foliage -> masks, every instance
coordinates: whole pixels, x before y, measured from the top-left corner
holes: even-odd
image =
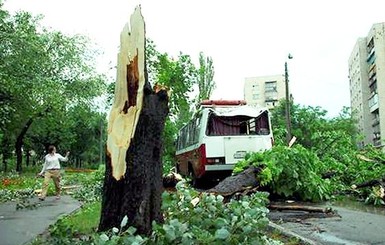
[[[54,237],[62,242],[65,237],[69,237],[69,233],[72,237],[76,237],[81,234],[88,234],[96,232],[96,228],[98,224],[100,216],[101,206],[101,202],[89,202],[91,203],[84,204],[80,210],[70,216],[63,217],[57,221],[55,225],[50,227],[51,237]]]
[[[251,165],[262,168],[262,171],[256,176],[262,186],[268,186],[268,187],[272,193],[287,198],[293,198],[305,201],[313,201],[328,200],[331,195],[330,181],[322,179],[321,176],[320,167],[322,164],[319,159],[314,153],[299,145],[296,145],[291,148],[283,146],[275,146],[272,150],[261,153],[257,153],[249,154],[246,159],[237,163],[235,169],[235,173],[239,172]]]
[[[268,239],[264,234],[268,221],[266,215],[268,211],[265,206],[267,201],[267,193],[258,192],[251,196],[245,196],[240,201],[232,200],[228,203],[223,203],[224,198],[222,196],[199,192],[186,188],[185,182],[179,182],[177,188],[177,192],[171,193],[165,192],[163,195],[163,209],[166,219],[164,224],[153,224],[153,232],[151,236],[147,238],[135,235],[135,228],[130,227],[122,233],[125,224],[124,219],[120,228],[114,228],[111,232],[102,234],[95,238],[95,244],[118,244],[122,243],[127,244],[280,244],[279,242]]]
[[[21,175],[18,173],[13,171],[8,173],[4,173],[0,175],[0,202],[12,201],[16,201],[22,203],[24,202],[24,199],[33,197],[35,195],[34,190],[35,190],[41,187],[40,180],[36,178],[30,174],[26,175]]]
[[[66,119],[68,118],[71,108],[76,107],[86,108],[99,96],[105,91],[105,76],[96,72],[95,60],[97,53],[91,46],[87,38],[79,35],[68,36],[56,31],[52,31],[40,26],[41,16],[35,17],[27,12],[19,12],[12,16],[0,6],[0,37],[2,41],[0,45],[0,88],[1,93],[0,126],[0,134],[7,132],[6,137],[2,137],[1,150],[5,162],[10,158],[12,149],[16,144],[17,170],[21,172],[22,148],[28,151],[32,149],[38,153],[42,152],[42,145],[54,144],[58,145],[62,142],[69,140],[73,142],[80,139],[69,138],[73,129]]]
[[[81,187],[77,189],[77,191],[72,194],[73,197],[83,202],[88,203],[98,201],[102,200],[101,199],[103,185],[103,181],[105,172],[105,165],[100,165],[98,170],[93,172],[90,174],[85,174],[83,179],[79,180],[79,175],[77,179],[78,183],[81,182]],[[80,174],[75,174],[78,175]]]
[[[107,232],[101,233],[96,233],[100,211],[100,201],[94,201],[84,205],[82,209],[73,214],[59,219],[56,224],[49,228],[50,235],[35,240],[34,244],[211,244],[283,244],[270,239],[266,236],[268,220],[266,216],[268,211],[266,206],[268,193],[260,192],[224,204],[224,197],[206,193],[200,193],[191,189],[184,181],[177,184],[177,192],[164,192],[163,197],[163,204],[162,209],[165,215],[165,222],[161,224],[153,223],[153,232],[150,237],[137,236],[135,227],[127,227],[127,216],[122,221],[120,227],[116,227]],[[84,182],[84,177],[78,180]]]
[[[199,104],[202,100],[206,99],[210,99],[210,97],[212,93],[216,86],[214,79],[214,68],[213,61],[211,57],[205,57],[202,51],[199,55],[199,64],[198,75],[199,73],[198,82],[198,93],[196,101],[197,110],[200,104]]]
[[[372,203],[375,205],[385,205],[384,197],[385,197],[384,191],[384,187],[382,186],[374,186],[373,188],[372,186],[372,191],[368,197],[366,198],[365,202],[368,203]]]
[[[35,190],[41,189],[43,178],[36,178],[36,173],[20,174],[13,171],[8,173],[3,173],[0,177],[0,202],[12,201],[16,201],[22,205],[26,206],[29,203],[24,199],[32,198],[36,196]],[[99,169],[90,173],[91,172],[78,173],[80,172],[70,173],[64,172],[62,175],[61,185],[63,186],[78,185],[79,187],[71,195],[75,198],[85,203],[99,201],[101,197],[102,185],[105,169],[104,165],[100,165]],[[54,193],[53,183],[51,181],[48,190],[48,195],[53,195]]]
[[[345,108],[341,111],[340,115],[334,118],[326,118],[326,111],[319,107],[308,107],[297,105],[292,103],[291,108],[292,128],[293,136],[297,137],[296,145],[302,146],[310,153],[307,158],[303,155],[304,151],[288,150],[287,154],[280,155],[281,158],[277,157],[277,162],[285,158],[286,162],[286,168],[291,172],[295,171],[291,167],[301,163],[304,168],[312,168],[307,171],[311,171],[317,175],[311,174],[305,179],[300,180],[301,183],[282,182],[284,189],[290,186],[307,186],[311,183],[317,185],[321,182],[326,183],[326,187],[319,190],[326,199],[332,193],[336,194],[352,192],[350,187],[353,185],[377,179],[382,179],[385,175],[385,155],[381,150],[370,145],[367,146],[362,149],[358,149],[356,143],[360,136],[356,134],[355,123],[349,108]],[[276,144],[278,148],[286,144],[285,137],[286,132],[285,127],[284,115],[285,111],[285,104],[281,102],[277,108],[273,109],[272,116],[272,122]],[[373,202],[375,196],[370,188],[362,188],[353,192],[358,196],[369,197],[368,202]],[[267,165],[269,159],[268,155],[275,154],[276,150],[273,149],[272,153],[264,154],[263,164]],[[273,175],[277,169],[274,166],[272,171],[270,166],[263,171],[270,170]],[[325,176],[330,176],[321,180],[319,180]],[[306,170],[301,173],[306,175]],[[283,174],[282,178],[288,177]],[[241,164],[238,168],[242,169]],[[298,154],[296,157],[292,154]],[[291,181],[299,181],[295,179]]]

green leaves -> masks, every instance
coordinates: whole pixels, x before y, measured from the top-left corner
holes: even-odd
[[[214,68],[213,61],[211,57],[205,57],[203,53],[202,51],[199,55],[199,59],[198,80],[198,94],[196,100],[196,108],[197,110],[201,101],[206,99],[210,99],[212,93],[216,86],[214,79]]]
[[[61,135],[71,135],[72,130],[67,120],[72,108],[76,107],[91,108],[88,106],[94,104],[95,99],[105,93],[106,77],[96,71],[97,50],[93,50],[87,38],[79,35],[69,36],[57,31],[52,31],[40,26],[41,17],[35,17],[27,12],[20,12],[12,16],[7,12],[1,9],[0,20],[0,102],[0,134],[7,132],[7,142],[2,141],[4,147],[14,147],[17,136],[24,144],[24,149],[33,149],[39,153],[45,144],[59,143],[64,140]],[[32,122],[31,126],[35,131],[30,134],[24,134],[30,131],[28,121]],[[57,134],[47,139],[39,135]],[[100,108],[95,107],[89,109],[95,112]],[[65,142],[77,140],[65,138]],[[38,145],[33,144],[38,141]]]
[[[230,236],[230,234],[228,230],[224,228],[222,228],[218,229],[215,233],[215,237],[216,239],[225,240]]]
[[[321,176],[322,164],[317,156],[312,152],[299,145],[295,145],[291,148],[284,146],[274,146],[271,150],[261,153],[262,152],[257,152],[250,155],[244,160],[236,164],[235,171],[239,171],[239,169],[243,169],[247,166],[256,166],[263,169],[255,176],[262,186],[265,186],[274,193],[287,198],[299,198],[304,201],[308,200],[315,201],[324,200],[330,198],[331,193],[330,191],[329,182],[322,179]]]
[[[224,205],[222,196],[217,196],[206,193],[199,193],[191,189],[187,189],[184,183],[180,182],[178,184],[176,193],[168,193],[163,195],[163,210],[168,220],[173,220],[177,219],[180,223],[186,225],[186,231],[191,239],[190,242],[196,244],[205,244],[209,243],[220,244],[240,244],[248,241],[252,241],[256,242],[261,240],[263,230],[267,223],[266,215],[268,211],[265,207],[267,199],[267,193],[258,193],[249,197],[244,197],[238,201],[232,200]],[[170,236],[174,235],[173,229],[167,226],[167,232],[170,232]],[[199,202],[192,204],[192,200],[199,198]],[[175,242],[182,238],[176,234]],[[172,226],[176,226],[179,224],[174,222]],[[168,243],[159,243],[163,245]]]

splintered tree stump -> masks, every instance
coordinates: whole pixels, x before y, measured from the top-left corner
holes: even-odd
[[[253,189],[259,185],[258,181],[256,180],[256,176],[261,170],[262,169],[252,166],[251,166],[239,174],[232,176],[230,176],[226,178],[220,182],[214,187],[206,191],[215,194],[219,194],[223,196],[231,196],[235,194],[235,193],[239,193],[244,192],[244,191],[249,189]]]
[[[140,234],[150,234],[152,221],[163,222],[163,216],[161,212],[162,176],[162,165],[161,161],[162,143],[161,139],[166,117],[168,113],[168,94],[164,88],[158,87],[153,90],[148,82],[145,58],[145,26],[140,7],[137,7],[130,19],[131,29],[126,24],[121,34],[121,43],[118,57],[117,76],[115,88],[114,102],[109,115],[106,160],[106,168],[103,191],[101,216],[99,226],[99,231],[105,231],[115,227],[119,228],[124,217],[127,216],[128,223],[123,229],[134,226]]]

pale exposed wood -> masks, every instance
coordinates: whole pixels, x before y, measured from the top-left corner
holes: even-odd
[[[121,44],[117,64],[117,76],[116,80],[114,102],[111,109],[109,117],[108,126],[107,153],[111,156],[112,175],[116,180],[120,180],[126,171],[126,164],[125,159],[127,150],[130,145],[131,140],[134,136],[136,127],[142,107],[143,101],[143,90],[145,82],[145,75],[144,71],[145,61],[145,28],[144,19],[138,6],[130,17],[131,30],[128,23],[124,27],[120,37]],[[135,94],[136,98],[132,96],[131,90],[136,90]]]
[[[286,205],[270,204],[268,207],[269,209],[274,210],[288,210],[299,211],[303,211],[319,213],[328,213],[332,211],[330,208],[324,208],[308,206],[298,205]]]

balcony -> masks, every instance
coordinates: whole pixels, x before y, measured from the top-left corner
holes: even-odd
[[[379,125],[380,121],[378,117],[377,117],[373,119],[372,122],[372,127],[374,127],[378,125]]]
[[[378,98],[378,94],[377,93],[373,93],[371,97],[370,97],[368,101],[369,105],[370,112],[372,112],[379,108]]]
[[[274,102],[278,101],[278,98],[276,97],[266,97],[265,100],[265,102]]]
[[[369,73],[368,75],[370,79],[371,78],[376,75],[376,70],[378,69],[372,69]]]
[[[376,69],[376,64],[372,64],[371,66],[370,64],[369,71],[370,73],[375,67]]]
[[[377,83],[377,77],[375,76],[369,79],[369,87],[372,86],[376,81]]]
[[[368,61],[373,57],[375,52],[374,49],[373,47],[367,57],[367,61]]]

